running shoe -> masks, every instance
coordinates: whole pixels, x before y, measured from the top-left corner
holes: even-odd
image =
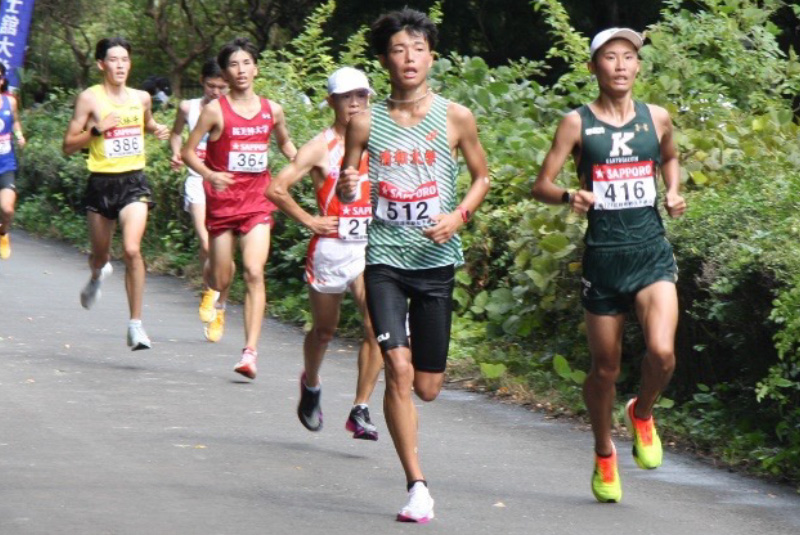
[[[653,417],[643,420],[635,417],[634,411],[637,398],[633,398],[626,403],[625,414],[626,425],[633,438],[632,454],[636,463],[640,468],[647,469],[654,469],[658,467],[662,464],[663,451],[661,442],[655,427],[654,419]]]
[[[615,449],[610,457],[601,457],[595,454],[595,466],[591,483],[593,493],[596,499],[602,503],[615,503],[620,501],[622,496],[622,490],[617,465],[617,458],[616,449]]]
[[[210,342],[217,342],[223,338],[225,321],[225,309],[212,308],[212,312],[214,313],[210,322],[204,324],[204,334],[206,339]]]
[[[215,305],[219,297],[219,293],[212,289],[207,289],[202,292],[201,301],[199,307],[199,316],[202,323],[209,323],[213,321],[215,314]]]
[[[81,305],[87,309],[91,309],[100,298],[102,295],[101,288],[103,280],[110,276],[113,272],[113,268],[109,261],[101,269],[98,278],[90,278],[90,279],[81,292],[80,297]]]
[[[353,438],[376,441],[378,440],[378,432],[376,426],[371,422],[368,407],[357,405],[352,408],[345,426],[347,430],[353,433]]]
[[[309,391],[305,384],[306,376],[304,371],[300,378],[300,400],[298,404],[297,413],[299,419],[303,426],[310,431],[316,432],[322,430],[323,420],[323,416],[321,408],[321,388],[315,392]]]
[[[256,364],[257,358],[257,353],[255,350],[248,348],[244,348],[241,358],[234,368],[234,371],[250,379],[255,379],[257,372],[257,368]]]
[[[8,259],[11,255],[10,237],[8,233],[0,235],[0,259]]]
[[[127,336],[127,345],[134,351],[146,349],[151,349],[151,342],[140,322],[137,324],[129,324]]]
[[[407,503],[398,513],[396,520],[402,522],[409,522],[426,523],[435,517],[433,512],[434,501],[431,497],[427,487],[423,482],[419,481],[414,484],[409,492],[409,498]]]

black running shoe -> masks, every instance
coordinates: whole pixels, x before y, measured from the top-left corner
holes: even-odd
[[[351,411],[345,426],[347,430],[353,433],[353,438],[376,441],[378,440],[378,432],[376,426],[371,422],[368,409],[367,407],[355,406]]]
[[[322,430],[323,420],[323,416],[321,408],[321,390],[314,392],[309,391],[305,385],[305,371],[300,378],[300,399],[297,411],[298,417],[303,426],[311,431],[316,432]]]

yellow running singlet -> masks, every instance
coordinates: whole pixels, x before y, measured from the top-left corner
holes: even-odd
[[[117,126],[105,131],[102,136],[92,136],[89,146],[88,170],[92,172],[107,173],[121,173],[139,170],[145,168],[144,125],[144,109],[140,99],[133,91],[128,91],[128,97],[124,104],[116,104],[108,96],[102,85],[96,85],[89,88],[95,95],[100,105],[100,117],[105,118],[108,114],[115,112],[121,117]]]

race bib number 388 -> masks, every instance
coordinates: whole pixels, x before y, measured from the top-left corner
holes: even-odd
[[[593,177],[593,192],[595,196],[595,209],[602,210],[620,210],[650,206],[654,206],[656,201],[656,186],[654,165],[652,161],[637,162],[616,164],[602,164],[594,165],[592,169]]]
[[[109,129],[104,132],[104,149],[106,158],[121,158],[143,154],[144,144],[141,126],[128,126],[126,127],[116,127]]]
[[[231,150],[229,153],[228,170],[232,172],[251,173],[263,173],[267,171],[268,155],[268,147],[267,143],[234,142],[231,146]]]
[[[416,190],[410,191],[402,190],[393,184],[383,181],[378,183],[378,204],[375,216],[387,224],[410,226],[427,226],[431,224],[431,217],[440,213],[440,200],[438,186],[434,180],[418,186]]]

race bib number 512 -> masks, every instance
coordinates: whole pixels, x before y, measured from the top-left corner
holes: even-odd
[[[381,181],[378,185],[378,202],[376,217],[389,224],[408,226],[427,226],[431,224],[430,218],[440,213],[440,200],[437,183],[433,181],[422,184],[413,191],[403,190],[390,183]]]
[[[595,196],[595,209],[602,210],[620,210],[650,206],[654,206],[656,201],[656,186],[654,165],[652,161],[616,164],[602,164],[594,165],[592,169],[593,177],[593,192]]]

